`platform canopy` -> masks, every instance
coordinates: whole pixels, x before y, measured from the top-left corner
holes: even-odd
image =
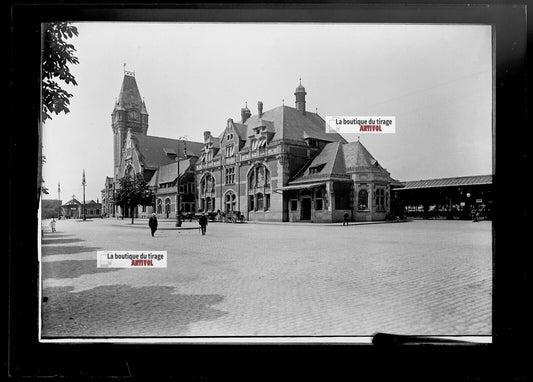
[[[445,178],[424,180],[408,181],[403,182],[405,187],[397,189],[397,191],[402,191],[409,190],[430,188],[449,187],[471,186],[484,185],[492,185],[492,175],[481,175],[479,176],[469,176],[461,177]]]

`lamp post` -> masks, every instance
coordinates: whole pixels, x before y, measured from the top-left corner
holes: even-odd
[[[176,188],[177,186],[176,195],[176,227],[181,227],[182,223],[181,218],[181,211],[180,188],[180,154],[179,150],[180,146],[180,142],[182,139],[186,139],[186,136],[182,136],[178,138],[177,145],[177,177]]]

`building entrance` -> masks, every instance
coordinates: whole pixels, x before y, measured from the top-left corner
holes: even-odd
[[[309,198],[303,198],[301,202],[301,220],[310,220],[311,218],[311,199]]]

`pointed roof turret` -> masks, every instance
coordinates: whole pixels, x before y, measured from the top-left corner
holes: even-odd
[[[135,78],[134,74],[131,72],[125,72],[120,92],[118,99],[118,107],[125,109],[135,108],[140,110],[143,104],[137,84]]]

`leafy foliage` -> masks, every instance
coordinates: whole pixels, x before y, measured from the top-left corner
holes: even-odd
[[[68,107],[70,100],[73,96],[61,87],[57,81],[58,80],[62,81],[67,84],[77,85],[75,78],[70,71],[69,65],[79,63],[78,58],[74,56],[75,49],[74,45],[67,43],[66,40],[78,35],[78,31],[76,27],[67,22],[60,22],[58,23],[49,23],[45,25],[44,34],[44,40],[42,60],[42,120],[45,121],[52,118],[51,113],[58,114],[62,112],[67,113],[70,111]]]
[[[133,176],[125,176],[118,181],[120,186],[115,195],[115,203],[122,206],[123,208],[127,208],[133,212],[133,208],[139,205],[147,206],[152,204],[153,200],[153,194],[144,179],[142,174],[138,173]],[[132,212],[132,225],[134,220],[134,215]]]

